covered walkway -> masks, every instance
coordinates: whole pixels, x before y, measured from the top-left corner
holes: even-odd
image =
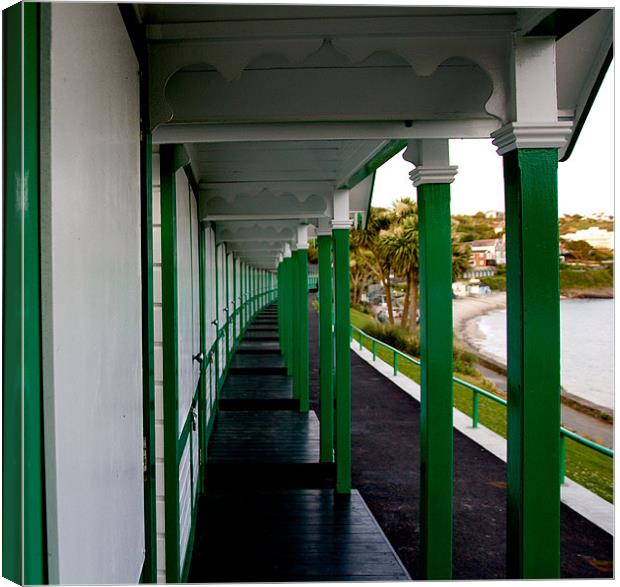
[[[491,7],[238,5],[176,3],[22,2],[3,11],[5,75],[4,273],[3,382],[3,575],[19,584],[88,584],[179,583],[187,581],[194,544],[199,554],[191,574],[195,580],[234,579],[253,567],[253,580],[392,577],[402,572],[361,498],[366,493],[381,522],[378,494],[395,495],[393,519],[419,513],[419,553],[413,524],[395,541],[417,577],[448,581],[464,555],[482,547],[487,563],[473,556],[470,571],[501,559],[506,542],[507,564],[492,571],[515,579],[560,577],[560,353],[557,165],[570,156],[613,55],[613,10]],[[451,183],[459,180],[450,140],[492,140],[504,166],[508,326],[508,475],[500,465],[464,461],[459,437],[453,453]],[[420,427],[414,412],[381,402],[356,378],[351,386],[350,333],[350,230],[368,227],[376,169],[402,151],[418,206],[420,331],[422,374]],[[320,412],[310,410],[308,283],[318,279],[307,267],[311,240],[318,250],[320,305]],[[464,479],[480,481],[479,467],[492,476],[487,505],[472,500],[467,523]],[[509,526],[493,535],[481,513]],[[401,422],[399,445],[382,444]]]
[[[199,504],[195,543],[188,580],[192,582],[238,582],[406,580],[408,575],[361,496],[356,490],[341,496],[333,490],[333,463],[319,463],[319,422],[314,411],[299,411],[299,400],[293,397],[293,388],[279,348],[276,307],[272,305],[264,309],[249,326],[230,367],[219,401],[220,407],[209,443],[206,472],[206,488]]]

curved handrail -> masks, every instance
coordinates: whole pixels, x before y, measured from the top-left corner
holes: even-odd
[[[576,442],[599,453],[614,459],[614,451],[607,447],[599,444],[583,437],[561,426],[559,430],[561,442],[560,448],[562,465],[561,466],[561,482],[564,482],[565,440],[567,437]],[[372,346],[373,360],[376,360],[376,346],[377,344],[393,353],[393,363],[394,375],[398,375],[398,356],[418,366],[422,366],[420,360],[414,358],[384,342],[377,339],[366,333],[358,327],[351,325],[351,341],[353,338],[353,331],[357,332],[359,336],[360,351],[363,346],[363,339],[365,338],[373,342]],[[457,377],[453,376],[453,381],[467,388],[473,392],[472,401],[472,427],[476,428],[478,425],[478,395],[481,395],[503,406],[507,406],[508,402],[504,399],[490,392]]]

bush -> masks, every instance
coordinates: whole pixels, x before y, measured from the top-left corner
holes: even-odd
[[[375,320],[365,326],[364,331],[369,335],[413,357],[420,357],[420,346],[419,331],[412,332],[399,326],[388,323],[381,324]],[[454,345],[453,350],[453,365],[454,371],[465,375],[476,376],[479,374],[475,368],[476,360],[475,355]]]
[[[368,315],[373,315],[368,303],[366,302],[362,302],[360,303],[351,303],[351,308]]]

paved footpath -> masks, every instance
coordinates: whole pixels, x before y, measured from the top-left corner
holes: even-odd
[[[359,490],[413,579],[419,578],[419,403],[352,352],[352,412],[353,486]],[[506,577],[506,498],[506,463],[455,429],[454,442],[454,547],[453,578],[458,579],[497,579]],[[563,504],[561,508],[561,575],[566,578],[613,577],[613,539],[609,534]],[[316,311],[310,309],[311,391],[312,408],[318,412],[318,322]]]

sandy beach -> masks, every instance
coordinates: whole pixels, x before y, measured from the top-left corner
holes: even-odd
[[[506,308],[506,296],[505,292],[493,292],[487,295],[476,297],[457,298],[453,300],[453,329],[455,337],[466,346],[480,353],[477,343],[481,336],[476,323],[473,319],[477,317],[492,311]]]

